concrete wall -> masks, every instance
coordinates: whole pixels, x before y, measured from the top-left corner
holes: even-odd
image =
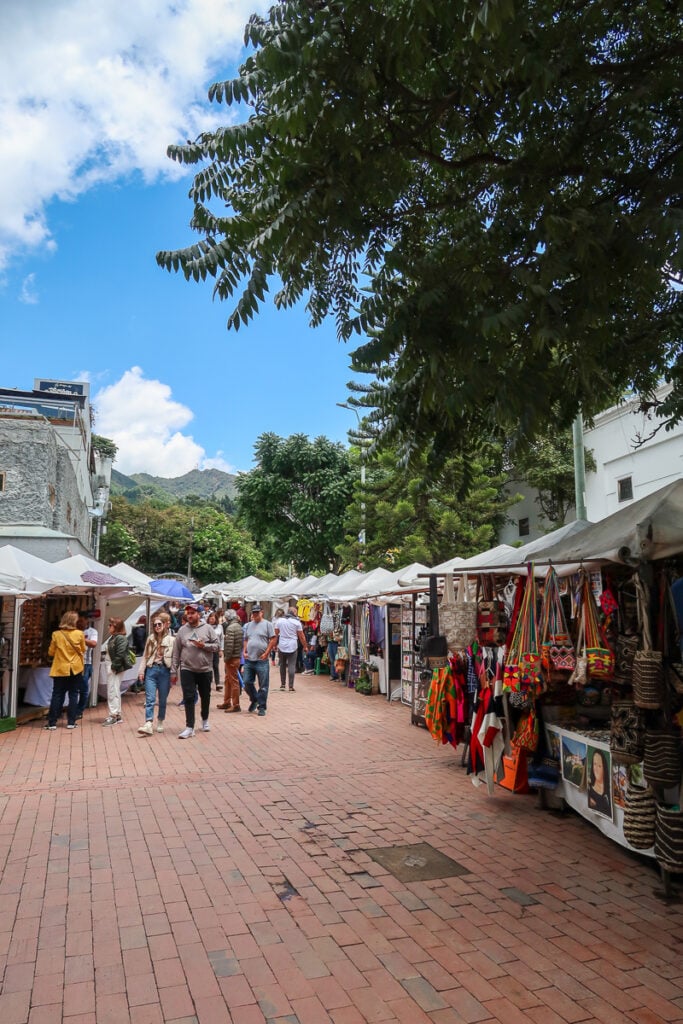
[[[5,473],[5,487],[0,493],[0,520],[3,524],[33,523],[74,535],[89,549],[90,523],[88,512],[69,453],[49,423],[43,419],[0,417],[0,471]]]

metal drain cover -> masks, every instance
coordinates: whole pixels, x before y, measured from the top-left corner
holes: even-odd
[[[366,849],[364,852],[400,880],[404,882],[423,881],[469,874],[472,870],[453,860],[427,843],[382,848]]]

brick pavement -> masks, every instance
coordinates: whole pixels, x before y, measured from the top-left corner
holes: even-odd
[[[212,714],[213,731],[180,743],[181,709],[171,706],[166,733],[142,739],[143,696],[124,697],[124,724],[103,730],[104,706],[89,712],[80,728],[49,733],[33,722],[0,739],[0,1024],[110,1024],[190,1024],[475,1024],[654,1024],[683,1020],[683,908],[657,900],[658,877],[652,866],[610,842],[579,817],[541,812],[534,798],[514,796],[499,789],[493,799],[471,785],[451,747],[438,748],[425,730],[410,727],[408,709],[347,691],[323,677],[302,677],[295,694],[272,692],[268,716]],[[470,869],[459,877],[403,884],[368,856],[368,848],[426,842]]]

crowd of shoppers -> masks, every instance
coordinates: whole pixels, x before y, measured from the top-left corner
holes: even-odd
[[[309,642],[297,616],[296,601],[291,601],[286,612],[278,612],[274,623],[264,618],[262,606],[253,604],[249,618],[242,606],[218,611],[192,601],[183,607],[170,603],[151,616],[148,635],[146,616],[139,617],[129,636],[123,618],[110,617],[100,653],[106,668],[108,714],[102,724],[109,727],[122,723],[122,677],[137,663],[137,678],[131,690],[145,692],[144,722],[137,730],[141,736],[153,736],[156,709],[156,733],[163,733],[171,687],[179,681],[186,723],[178,738],[189,739],[195,736],[197,703],[199,707],[202,732],[210,732],[210,698],[212,686],[223,692],[220,664],[223,659],[225,684],[224,698],[216,707],[228,713],[239,713],[242,687],[249,698],[248,711],[262,717],[267,714],[271,658],[279,657],[280,689],[293,692],[299,657],[310,654]],[[98,635],[83,612],[66,612],[52,637],[50,648],[53,691],[45,729],[54,731],[68,696],[67,727],[73,729],[87,706],[90,694],[93,649],[98,645]]]

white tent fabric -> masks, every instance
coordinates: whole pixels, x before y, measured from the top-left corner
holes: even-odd
[[[352,592],[354,582],[365,574],[352,569],[339,576],[336,582],[332,583],[327,589],[326,593],[319,595],[322,598],[337,602],[349,600],[348,595],[351,590]]]
[[[41,594],[51,590],[62,588],[72,589],[77,588],[85,589],[90,586],[82,580],[74,568],[62,566],[57,563],[51,563],[11,545],[5,545],[0,550],[0,572],[6,577],[11,587],[25,594]]]
[[[115,576],[119,576],[123,581],[136,586],[144,592],[150,592],[150,585],[152,578],[137,570],[133,567],[124,562],[119,562],[110,568],[110,572]]]
[[[81,555],[75,555],[51,564],[56,568],[77,576],[81,584],[88,584],[92,587],[102,588],[106,589],[112,587],[116,589],[126,588],[137,589],[134,585],[129,583],[116,575],[113,570],[94,559]]]
[[[320,578],[314,574],[310,574],[298,583],[291,591],[292,595],[303,597],[311,596],[312,592],[317,588]]]
[[[537,552],[535,557],[561,562],[628,562],[641,559],[656,560],[670,557],[683,552],[683,478],[643,498],[631,503],[608,517],[594,524],[585,524],[584,528],[549,544]]]
[[[244,594],[244,600],[249,602],[262,601],[271,601],[275,599],[283,582],[282,580],[277,579],[269,582],[261,581],[260,586],[255,586]]]
[[[437,565],[428,570],[430,574],[443,575],[448,574],[446,573],[457,571],[458,567],[465,561],[462,557],[456,556]]]
[[[353,584],[351,592],[352,595],[351,600],[362,600],[377,596],[385,593],[387,588],[391,586],[395,583],[395,575],[383,568],[377,568],[364,575]]]

